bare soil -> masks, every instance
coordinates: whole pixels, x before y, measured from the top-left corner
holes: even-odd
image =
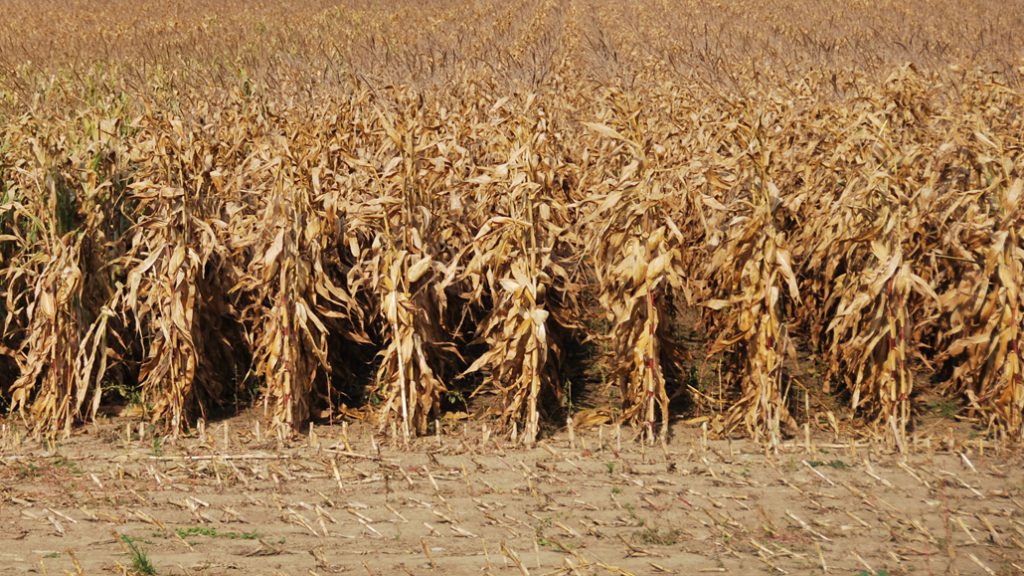
[[[0,575],[130,573],[139,567],[125,540],[129,538],[158,574],[701,574],[1024,574],[1024,473],[1020,451],[985,446],[977,440],[941,441],[932,436],[917,439],[906,457],[878,444],[835,443],[825,437],[788,444],[773,454],[748,441],[707,441],[691,426],[677,425],[668,447],[642,447],[632,441],[632,432],[609,427],[550,437],[533,449],[513,448],[474,424],[448,423],[446,434],[412,441],[408,447],[363,425],[315,427],[311,435],[285,440],[257,435],[254,418],[244,416],[210,425],[205,433],[173,441],[139,434],[138,423],[114,418],[84,429],[55,447],[23,440],[8,422],[0,451]]]

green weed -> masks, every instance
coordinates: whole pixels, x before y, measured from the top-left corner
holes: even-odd
[[[121,535],[121,539],[129,548],[132,560],[132,573],[138,576],[154,576],[158,573],[149,559],[145,551],[140,548],[132,538],[126,535]]]

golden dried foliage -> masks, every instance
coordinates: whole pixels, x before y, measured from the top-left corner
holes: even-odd
[[[919,398],[939,394],[964,404],[960,416],[1008,439],[1024,438],[1024,300],[1022,51],[1013,39],[1023,7],[985,0],[968,10],[953,0],[822,4],[808,0],[719,4],[703,0],[544,0],[414,3],[304,1],[131,6],[112,0],[86,6],[12,0],[0,38],[0,406],[31,421],[39,433],[66,433],[106,403],[137,402],[148,416],[178,433],[195,418],[263,398],[271,423],[286,429],[363,410],[407,435],[422,434],[449,408],[497,414],[506,432],[533,444],[546,421],[560,422],[583,403],[640,428],[645,440],[665,439],[677,410],[712,409],[726,434],[738,429],[774,445],[801,424],[818,425],[805,400],[836,394],[856,427],[903,441],[925,408]]]

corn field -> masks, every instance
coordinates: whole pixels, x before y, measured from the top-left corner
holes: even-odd
[[[704,421],[719,435],[745,434],[771,445],[809,429],[836,427],[902,444],[933,398],[956,404],[958,417],[997,439],[1024,441],[1024,91],[1024,4],[995,2],[857,1],[831,5],[806,0],[718,3],[707,0],[561,0],[384,2],[380,0],[135,3],[11,0],[0,23],[0,410],[46,437],[60,435],[129,403],[171,435],[189,430],[196,422],[255,407],[280,431],[343,418],[365,418],[406,438],[427,434],[447,416],[491,418],[506,435],[529,446],[552,427],[625,422],[646,442],[666,441],[672,419]]]

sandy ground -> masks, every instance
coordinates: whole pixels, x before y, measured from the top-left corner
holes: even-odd
[[[0,574],[102,574],[130,572],[137,567],[124,536],[147,558],[156,574],[535,574],[1024,574],[1024,472],[1020,453],[966,443],[918,442],[912,455],[904,458],[880,446],[798,442],[770,455],[751,442],[705,441],[698,431],[679,425],[668,448],[642,448],[611,428],[551,437],[532,450],[512,448],[475,427],[415,441],[406,449],[364,427],[316,427],[311,435],[283,442],[258,436],[252,420],[238,419],[211,425],[206,433],[173,442],[138,436],[136,425],[115,420],[81,430],[54,449],[22,441],[10,430],[3,436],[0,465]]]

